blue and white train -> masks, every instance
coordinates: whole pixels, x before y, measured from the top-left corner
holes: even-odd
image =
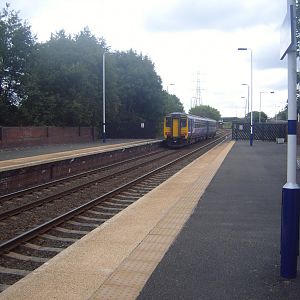
[[[194,143],[204,139],[212,138],[216,135],[217,123],[215,120],[210,119],[179,112],[175,112],[169,114],[165,116],[164,121],[164,141],[167,146],[174,147],[185,146],[185,145]]]

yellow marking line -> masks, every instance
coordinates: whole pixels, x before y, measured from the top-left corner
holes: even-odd
[[[20,300],[25,299],[37,300],[44,299],[71,299],[75,300],[88,299],[136,299],[144,285],[192,213],[199,200],[233,145],[234,141],[230,141],[214,148],[183,169],[152,191],[100,226],[18,282],[0,294],[0,299]]]

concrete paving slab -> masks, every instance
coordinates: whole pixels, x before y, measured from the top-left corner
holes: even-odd
[[[0,299],[107,299],[122,299],[136,297],[150,275],[182,228],[174,220],[179,214],[183,225],[199,199],[199,195],[202,194],[234,143],[231,142],[220,146],[204,155],[154,190],[99,227],[83,238],[17,283],[0,294]],[[132,284],[128,284],[128,263],[138,263],[143,261],[145,268],[137,278],[136,276],[141,272],[131,271]],[[165,230],[171,230],[171,234],[166,232],[156,233],[155,230],[164,230],[164,225],[168,226],[169,222],[174,222],[174,228]],[[205,172],[198,173],[198,169],[201,164],[211,165]],[[180,188],[175,194],[170,192],[169,182]],[[184,185],[180,185],[183,178],[189,178]],[[188,177],[191,172],[194,172],[194,176]],[[166,223],[160,221],[166,217]],[[207,180],[202,180],[203,175]]]
[[[281,192],[286,180],[286,145],[256,141],[251,148],[248,141],[238,141],[234,146],[203,195],[194,212],[152,275],[138,298],[140,300],[147,299],[223,299],[300,299],[300,265],[298,260],[298,278],[291,280],[280,279],[280,231],[281,209]],[[299,183],[299,169],[297,175]]]

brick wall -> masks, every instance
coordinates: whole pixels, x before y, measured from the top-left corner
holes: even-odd
[[[90,142],[94,141],[97,137],[96,132],[96,128],[92,127],[0,127],[0,149],[6,148],[38,145],[71,143]]]

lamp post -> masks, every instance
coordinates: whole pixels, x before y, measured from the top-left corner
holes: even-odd
[[[103,55],[103,74],[103,108],[103,135],[102,133],[103,143],[107,142],[106,141],[106,97],[105,99],[106,95],[105,93],[106,91],[105,81],[106,83],[105,76],[105,58],[106,54],[115,54],[115,52],[105,52],[104,50]]]
[[[247,101],[247,97],[242,96],[241,98],[244,99],[246,99],[245,106],[245,119],[246,117],[246,113]]]
[[[105,116],[106,118],[105,113],[105,99],[106,101],[105,96],[105,56],[106,52],[104,50],[103,55],[103,134],[102,132],[103,143],[107,142],[106,141],[106,131]]]
[[[243,83],[240,85],[247,86],[247,114],[249,114],[249,85],[247,83]]]
[[[238,48],[239,51],[250,51],[250,60],[251,64],[250,69],[250,76],[251,94],[251,106],[250,123],[250,146],[254,145],[253,144],[253,84],[252,75],[253,71],[252,56],[252,49],[250,48]]]
[[[260,94],[260,101],[259,116],[259,123],[261,123],[261,102],[262,94],[267,93],[274,94],[274,91],[268,92],[261,91]]]

